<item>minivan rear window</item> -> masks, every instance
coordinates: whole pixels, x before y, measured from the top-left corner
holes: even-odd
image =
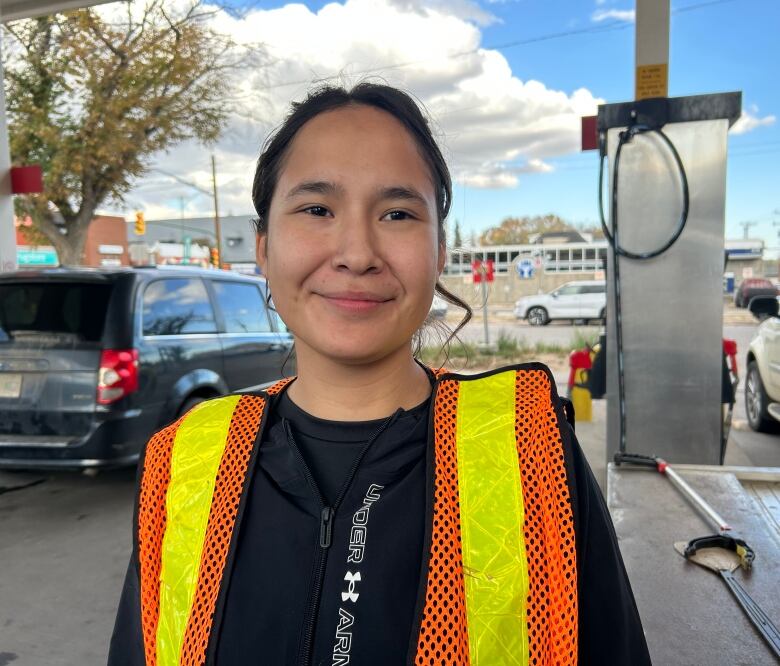
[[[6,342],[17,337],[43,334],[68,336],[87,342],[98,342],[102,338],[108,304],[112,289],[112,285],[78,282],[16,282],[0,284],[0,342]]]

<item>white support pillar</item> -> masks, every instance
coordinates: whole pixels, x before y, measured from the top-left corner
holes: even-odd
[[[10,169],[11,165],[6,114],[3,80],[2,49],[2,31],[0,31],[0,272],[7,272],[17,269],[16,237],[15,237],[13,201],[11,191]]]
[[[668,97],[668,72],[670,17],[670,0],[636,0],[635,55],[635,100],[657,97]]]

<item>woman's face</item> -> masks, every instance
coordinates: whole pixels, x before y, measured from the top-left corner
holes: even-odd
[[[277,310],[295,335],[300,359],[304,352],[312,352],[342,363],[364,363],[379,360],[406,346],[427,315],[445,256],[439,241],[435,194],[430,171],[410,134],[392,115],[369,106],[353,106],[317,115],[300,129],[287,153],[270,206],[267,237],[258,238],[258,262],[267,277]]]

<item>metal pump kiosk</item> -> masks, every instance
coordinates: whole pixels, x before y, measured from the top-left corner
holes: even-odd
[[[627,451],[656,454],[674,463],[720,464],[721,443],[721,403],[723,307],[722,284],[724,246],[727,133],[742,111],[740,92],[679,98],[660,98],[599,106],[598,131],[605,138],[609,177],[604,198],[610,202],[608,227],[621,248],[637,258],[608,253],[607,382],[607,456],[610,461],[622,443]],[[670,247],[657,256],[644,258],[669,242],[680,229],[687,181],[688,209],[680,235]],[[621,429],[620,371],[618,353],[622,351],[624,422]],[[649,128],[625,141],[625,134],[633,127]],[[671,146],[678,152],[683,173],[676,162]],[[619,277],[620,300],[616,298],[615,277]],[[624,134],[618,162],[615,156]],[[623,337],[618,345],[618,323]]]
[[[751,483],[780,483],[780,468],[721,468],[721,408],[723,308],[722,285],[724,247],[727,132],[742,112],[740,92],[668,99],[669,0],[636,0],[636,101],[599,106],[597,126],[602,162],[600,189],[605,231],[611,246],[607,268],[607,499],[654,664],[775,664],[773,653],[717,577],[680,556],[673,546],[713,532],[709,525],[663,475],[651,470],[611,463],[616,452],[657,456],[670,461],[689,485],[733,525],[733,535],[746,539],[757,553],[751,574],[737,573],[744,588],[775,624],[780,626],[780,533],[759,507],[750,491]]]

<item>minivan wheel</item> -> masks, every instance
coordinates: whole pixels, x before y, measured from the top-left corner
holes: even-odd
[[[745,382],[745,404],[747,419],[750,426],[753,430],[760,432],[769,432],[772,428],[773,420],[768,414],[767,407],[769,403],[769,399],[763,385],[757,365],[755,361],[751,361],[748,366],[747,374]]]
[[[549,323],[549,319],[547,311],[542,307],[537,306],[530,309],[527,314],[527,319],[530,325],[535,326],[542,326]]]
[[[191,396],[183,403],[179,410],[178,415],[179,417],[184,415],[190,411],[193,407],[208,399],[202,396]]]

